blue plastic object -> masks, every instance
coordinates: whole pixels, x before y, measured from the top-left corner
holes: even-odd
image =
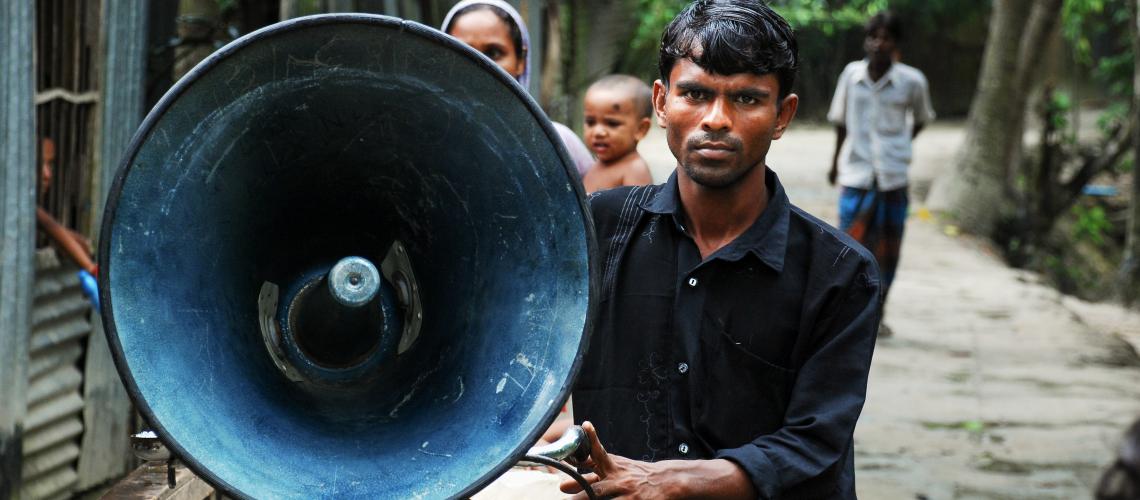
[[[80,270],[76,273],[84,293],[88,298],[96,311],[101,310],[100,306],[97,280],[95,277],[85,270]]]
[[[1118,190],[1115,186],[1107,185],[1095,185],[1092,184],[1082,187],[1082,194],[1100,197],[1109,197],[1118,195]]]

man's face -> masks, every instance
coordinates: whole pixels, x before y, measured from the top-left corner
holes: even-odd
[[[659,80],[654,85],[654,106],[660,125],[666,128],[668,144],[684,174],[698,184],[710,188],[725,188],[733,186],[758,166],[762,166],[772,140],[779,138],[794,116],[798,103],[798,96],[789,93],[780,103],[778,80],[774,74],[758,75],[747,73],[720,75],[710,73],[689,59],[679,59],[671,70],[669,87]]]
[[[584,100],[584,134],[586,144],[602,163],[608,164],[621,159],[635,150],[638,143],[646,134],[650,126],[650,119],[638,117],[631,93],[619,88],[593,88],[588,91]]]
[[[879,27],[872,31],[865,39],[865,52],[870,60],[877,63],[882,63],[890,61],[897,47],[895,39],[885,27]]]

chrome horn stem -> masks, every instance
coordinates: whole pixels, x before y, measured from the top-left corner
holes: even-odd
[[[527,455],[543,456],[551,459],[565,461],[574,465],[582,463],[590,454],[590,442],[584,430],[580,426],[574,425],[567,428],[561,437],[554,442],[544,445],[532,447],[527,453]],[[519,462],[520,465],[529,466],[538,466],[545,465],[523,460]]]

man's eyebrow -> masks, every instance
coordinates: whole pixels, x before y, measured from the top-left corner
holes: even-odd
[[[711,92],[711,89],[708,87],[695,82],[689,81],[681,81],[676,83],[677,88],[682,91],[698,91]]]
[[[757,100],[764,100],[770,97],[771,93],[769,90],[757,88],[747,88],[741,90],[733,91],[729,93],[731,97],[750,97]]]

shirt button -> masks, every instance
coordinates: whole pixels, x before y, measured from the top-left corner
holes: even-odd
[[[678,447],[678,452],[682,454],[682,455],[686,455],[689,451],[689,446],[685,443],[681,443]]]
[[[686,374],[689,369],[689,365],[684,362],[680,362],[678,366],[678,371],[682,374]]]
[[[698,283],[698,280],[695,278],[690,278],[688,281],[688,285],[691,287],[696,287]]]

